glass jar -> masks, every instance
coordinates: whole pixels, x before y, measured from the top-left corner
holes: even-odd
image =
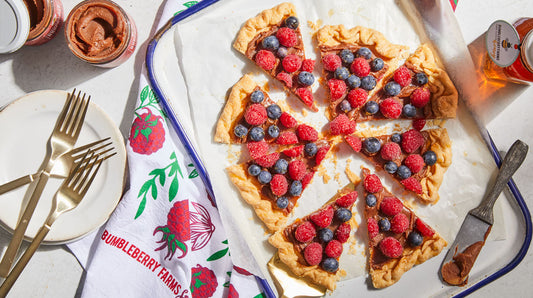
[[[61,1],[57,0],[23,0],[28,10],[30,18],[30,31],[25,45],[41,45],[52,39],[57,33],[63,22],[63,7]]]

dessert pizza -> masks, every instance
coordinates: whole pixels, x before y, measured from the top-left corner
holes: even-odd
[[[251,160],[246,163],[232,166],[227,168],[230,179],[240,192],[242,198],[253,207],[256,214],[269,230],[275,231],[285,224],[287,219],[306,187],[311,181],[320,164],[331,147],[326,140],[320,140],[307,144],[313,144],[313,150],[308,150],[309,145],[299,145],[277,152],[262,154],[251,152]]]
[[[445,240],[425,222],[421,219],[399,199],[382,186],[380,179],[367,169],[363,169],[363,177],[365,205],[364,215],[368,231],[368,261],[369,273],[374,287],[379,288],[387,287],[399,281],[402,275],[415,265],[420,264],[439,254],[447,244]]]
[[[357,119],[369,96],[380,89],[381,81],[398,66],[399,62],[408,56],[408,47],[401,45],[393,44],[386,39],[384,35],[375,30],[359,26],[347,30],[343,25],[329,26],[322,27],[317,33],[318,45],[320,51],[323,68],[323,77],[328,88],[330,100],[329,111],[331,120],[340,114],[347,114],[350,119]]]
[[[346,187],[321,208],[306,216],[295,221],[277,232],[269,238],[269,242],[278,249],[280,260],[288,266],[295,275],[309,279],[314,283],[325,287],[330,290],[335,290],[336,282],[339,278],[339,258],[343,251],[343,245],[349,238],[353,226],[352,214],[351,210],[357,198],[357,192],[353,190],[353,184]]]
[[[281,82],[285,88],[295,95],[306,105],[314,111],[318,111],[313,99],[311,87],[315,80],[313,75],[314,61],[306,58],[298,20],[294,5],[290,3],[282,3],[270,9],[265,10],[247,21],[240,30],[233,45],[235,49],[243,54],[271,76]]]
[[[445,128],[440,128],[421,131],[413,129],[400,133],[370,137],[360,137],[356,135],[348,135],[344,138],[354,151],[359,152],[376,166],[383,169],[388,173],[406,189],[412,192],[425,203],[436,203],[439,198],[438,191],[446,171],[451,164],[452,152],[451,141]]]

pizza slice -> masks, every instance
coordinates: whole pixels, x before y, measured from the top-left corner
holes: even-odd
[[[315,80],[313,73],[314,61],[306,58],[302,37],[299,26],[299,22],[294,5],[290,3],[282,3],[270,9],[265,10],[247,21],[240,30],[233,45],[235,49],[243,54],[271,76],[281,82],[285,89],[297,96],[304,104],[314,111],[318,110],[314,102],[311,87]]]
[[[296,205],[298,200],[307,186],[311,182],[314,175],[330,148],[329,142],[323,139],[310,143],[315,146],[298,145],[276,152],[256,156],[251,153],[251,160],[245,163],[231,166],[226,169],[232,183],[236,186],[245,202],[252,206],[257,215],[270,231],[276,231],[285,224],[288,217]],[[314,147],[311,152],[308,147]]]
[[[278,249],[280,260],[288,266],[295,275],[309,280],[313,283],[325,287],[330,290],[334,290],[338,279],[340,278],[339,259],[343,251],[343,243],[347,242],[355,223],[352,216],[352,208],[358,196],[353,184],[347,186],[319,209],[308,215],[293,222],[277,232],[269,238],[269,243]]]
[[[408,56],[408,46],[393,44],[387,40],[383,34],[376,30],[359,26],[347,30],[343,25],[328,26],[323,27],[317,32],[318,46],[323,67],[323,78],[329,90],[330,102],[329,106],[330,120],[341,114],[347,114],[350,119],[356,119],[359,115],[359,111],[364,108],[367,99],[381,87],[381,81],[396,68],[400,62]]]
[[[345,136],[346,141],[354,151],[358,152],[377,167],[383,169],[405,188],[413,193],[425,203],[436,203],[440,197],[438,191],[447,168],[451,165],[452,157],[451,141],[445,128],[439,128],[420,131],[413,129],[400,133],[369,137],[360,137],[355,134]]]
[[[440,253],[447,243],[439,234],[420,218],[399,199],[382,186],[380,179],[375,174],[371,174],[369,169],[363,168],[363,177],[365,204],[364,216],[368,231],[368,260],[369,274],[375,288],[384,288],[396,283],[404,273],[411,269],[415,265],[420,264]]]
[[[455,118],[458,101],[458,93],[453,83],[445,71],[438,66],[435,56],[429,45],[423,44],[409,58],[384,81],[383,87],[368,100],[364,108],[359,111],[357,121],[363,121],[385,119],[442,119]]]
[[[305,145],[318,140],[319,136],[318,132],[311,126],[298,122],[291,114],[282,110],[270,97],[268,93],[264,90],[254,81],[250,75],[246,74],[232,87],[230,94],[217,123],[214,138],[215,142],[231,144],[247,144],[250,151],[261,151],[259,154],[255,152],[255,156],[266,154],[268,148],[268,144],[287,145],[301,144]]]

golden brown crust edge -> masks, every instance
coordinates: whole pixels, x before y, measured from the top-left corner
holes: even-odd
[[[279,23],[285,18],[289,16],[296,16],[294,4],[285,2],[274,7],[263,11],[256,16],[246,21],[246,22],[238,33],[233,45],[234,48],[243,54],[245,54],[249,44],[260,32],[268,30],[270,27]]]
[[[445,172],[452,162],[452,144],[446,129],[444,128],[434,129],[428,130],[428,140],[430,143],[430,149],[436,153],[437,157],[437,162],[433,165],[429,167],[429,175],[421,180],[422,190],[422,195],[418,195],[424,202],[431,203],[435,203],[440,199],[438,191],[443,181]]]

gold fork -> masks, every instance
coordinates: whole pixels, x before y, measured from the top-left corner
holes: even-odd
[[[7,277],[0,288],[0,297],[5,297],[49,231],[54,222],[60,215],[77,207],[87,192],[104,159],[90,149],[84,156],[77,166],[62,184],[56,193],[53,199],[52,208],[45,222],[36,235],[30,245],[17,263]]]
[[[85,99],[86,95],[81,96],[81,91],[74,97],[75,89],[68,97],[62,110],[57,120],[51,136],[47,143],[47,153],[43,162],[37,184],[33,191],[21,217],[16,227],[11,241],[0,263],[0,276],[5,277],[8,273],[19,249],[29,222],[50,175],[50,173],[57,159],[62,155],[72,149],[79,135],[87,110],[90,98]]]
[[[106,147],[112,144],[112,141],[101,145],[102,143],[110,140],[112,138],[108,137],[94,142],[75,148],[60,156],[56,161],[50,173],[50,177],[60,178],[64,178],[68,176],[70,172],[83,156],[87,149],[92,149],[97,154],[103,156],[104,160],[117,153],[116,152],[110,155],[103,155],[114,149]],[[40,176],[41,172],[40,171],[36,173],[23,176],[1,185],[0,186],[0,195],[34,181]]]

